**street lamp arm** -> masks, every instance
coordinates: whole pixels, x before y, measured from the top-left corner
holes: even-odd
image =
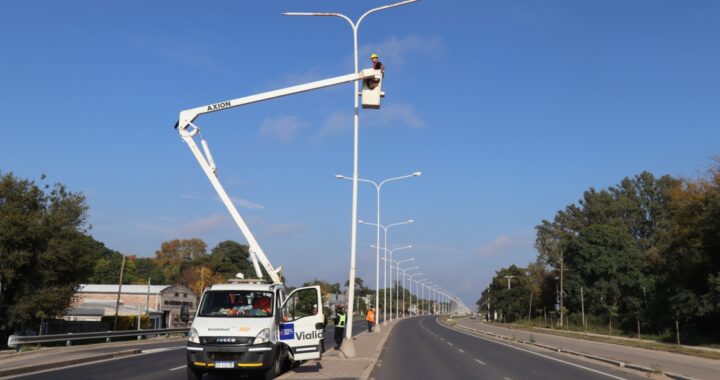
[[[355,27],[357,28],[364,19],[367,16],[372,13],[382,10],[407,4],[415,2],[420,0],[407,0],[395,3],[394,3],[372,9],[366,12],[359,18]]]
[[[418,171],[411,174],[386,179],[380,182],[379,185],[375,185],[379,188],[382,187],[385,183],[397,180],[413,177],[421,175],[422,172]]]
[[[375,181],[371,180],[358,178],[358,181],[361,182],[365,182],[373,184],[376,188],[377,189],[379,190],[379,186]],[[353,179],[353,178],[338,174],[338,175],[334,176],[338,179],[354,180]]]

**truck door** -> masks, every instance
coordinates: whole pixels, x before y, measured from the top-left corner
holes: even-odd
[[[313,286],[295,289],[287,297],[281,309],[281,320],[279,332],[279,340],[288,345],[291,349],[294,360],[320,359],[320,342],[324,337],[324,319],[322,310],[320,286]]]

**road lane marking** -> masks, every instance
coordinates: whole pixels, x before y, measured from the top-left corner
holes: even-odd
[[[512,379],[508,377],[504,377],[504,380],[512,380]]]
[[[157,353],[174,350],[183,349],[187,347],[183,344],[182,346],[162,347],[142,350],[143,355],[144,354],[150,354]]]
[[[464,350],[460,349],[458,349],[458,351],[464,354],[466,352]]]
[[[528,350],[508,344],[472,334],[457,330],[451,328],[443,325],[439,321],[439,319],[435,319],[436,323],[442,327],[452,330],[456,332],[497,344],[538,356],[551,360],[579,368],[615,379],[620,380],[627,380],[627,379],[594,369],[563,360]]]
[[[453,344],[449,342],[446,343],[450,346],[453,346]]]
[[[476,362],[482,365],[486,365],[487,364],[482,361],[478,359],[474,359]]]
[[[179,367],[168,369],[171,371],[173,371],[181,369],[186,367],[186,365],[184,365]]]

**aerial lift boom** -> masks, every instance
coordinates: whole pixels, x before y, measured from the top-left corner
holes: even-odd
[[[245,222],[230,199],[217,177],[217,169],[207,143],[200,133],[200,129],[194,123],[198,116],[208,113],[215,112],[258,102],[318,89],[355,81],[368,79],[380,81],[382,77],[381,70],[366,69],[359,72],[267,92],[219,102],[186,110],[180,112],[179,119],[175,126],[184,142],[187,144],[224,204],[249,244],[249,251],[257,277],[262,278],[261,264],[274,283],[281,283],[280,273],[283,267],[274,268]],[[200,140],[203,151],[201,152],[195,140],[197,136]],[[379,96],[377,96],[377,107],[371,108],[379,108]],[[374,92],[380,93],[380,85]]]

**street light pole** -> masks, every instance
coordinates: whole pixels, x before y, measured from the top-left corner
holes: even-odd
[[[396,318],[399,318],[400,313],[399,294],[400,288],[399,277],[401,269],[400,268],[400,263],[404,262],[413,261],[414,261],[414,258],[408,258],[410,259],[400,260],[396,261],[397,274],[396,278],[396,282],[398,282],[397,286],[396,295]],[[404,276],[403,278],[403,301],[404,299]],[[417,269],[419,267],[415,266],[417,267],[413,267],[413,269]],[[403,302],[403,310],[404,308],[404,300]],[[404,309],[403,311],[403,317],[404,315]]]
[[[517,276],[512,276],[508,275],[503,277],[508,280],[508,289],[511,289],[511,279]]]
[[[392,227],[405,224],[414,223],[414,220],[410,219],[403,222],[395,223],[390,224],[386,226],[380,225],[380,226],[384,231],[384,247],[382,248],[384,251],[384,270],[383,268],[384,275],[384,287],[383,291],[384,309],[384,314],[383,325],[386,325],[388,320],[387,313],[388,309],[387,290],[387,255],[388,251],[387,246],[387,240],[388,230]],[[362,220],[358,220],[358,223],[362,224],[373,225],[377,225],[374,223],[366,222]],[[371,246],[371,247],[380,249],[379,246]]]
[[[352,301],[354,294],[354,286],[356,274],[356,253],[357,225],[358,171],[359,120],[359,103],[358,99],[359,87],[358,81],[354,81],[353,100],[354,98],[354,133],[353,172],[352,214],[351,233],[351,258],[349,276],[349,282],[348,299]],[[355,72],[358,72],[359,65],[358,58],[358,30],[361,23],[369,14],[382,10],[387,9],[417,1],[418,0],[406,0],[400,2],[374,8],[367,11],[355,22],[346,16],[340,13],[296,12],[286,12],[282,15],[291,16],[332,16],[339,17],[345,20],[350,24],[353,34],[354,60]],[[353,319],[353,305],[351,301],[348,306],[345,334],[345,338],[341,347],[342,352],[349,358],[355,357],[356,353],[352,339]]]
[[[382,187],[385,183],[397,180],[419,176],[423,173],[419,171],[407,175],[386,179],[378,183],[371,180],[357,178],[359,182],[364,182],[371,183],[376,189],[377,196],[376,225],[376,296],[375,300],[378,320],[380,318],[378,305],[379,295],[379,286],[380,244],[381,212],[380,204]],[[337,174],[335,177],[339,179],[353,180],[353,178]],[[377,324],[375,331],[379,332],[381,331],[380,324]]]
[[[410,279],[410,293],[412,296],[412,283],[414,282],[413,277],[418,276],[423,274],[422,272],[420,273],[409,275],[408,276]],[[418,300],[417,287],[417,283],[415,292],[416,298],[416,303]],[[417,305],[416,305],[416,316],[418,313]],[[412,302],[412,298],[410,296],[410,303]]]

